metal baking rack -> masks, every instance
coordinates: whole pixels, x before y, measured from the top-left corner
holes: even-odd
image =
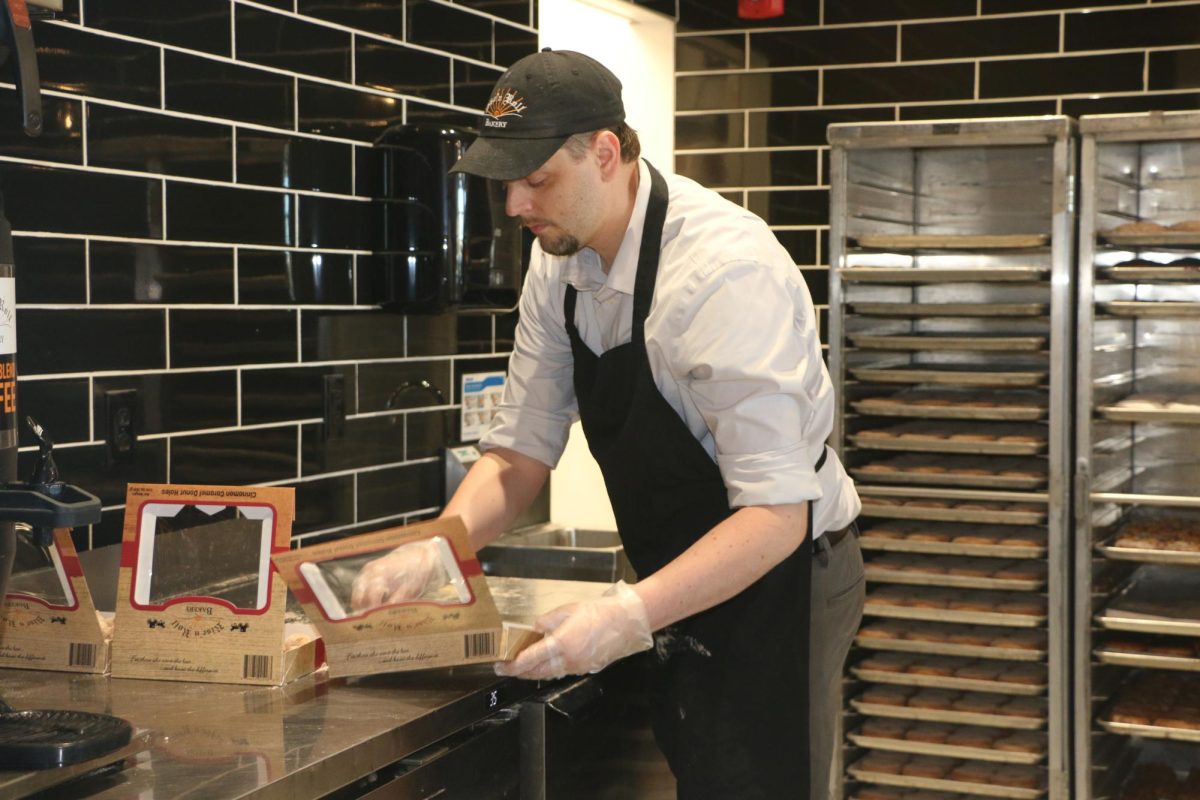
[[[868,562],[899,552],[968,559],[995,557],[1045,561],[1048,580],[1026,581],[867,567],[868,583],[929,587],[992,588],[1018,597],[1045,592],[1048,612],[1036,618],[869,605],[864,623],[883,618],[902,625],[931,619],[1044,629],[1046,646],[1037,650],[859,636],[859,648],[1048,664],[1046,683],[1035,691],[1047,701],[1047,745],[1038,767],[1045,791],[905,777],[903,785],[988,796],[1069,799],[1069,639],[1068,570],[1069,405],[1072,389],[1075,140],[1073,123],[1065,117],[1001,119],[831,125],[830,367],[839,400],[832,441],[859,486],[866,528],[885,519],[937,526],[949,536],[866,536],[861,540]],[[954,540],[984,527],[1037,528],[1038,536],[1008,547],[979,535],[967,543]],[[842,759],[850,763],[879,744],[848,738]],[[862,653],[851,653],[851,675],[860,682],[894,681],[854,669]],[[850,705],[844,723],[849,731],[864,711]],[[943,470],[918,469],[921,457],[934,460]],[[900,469],[879,468],[901,457]],[[867,780],[852,768],[848,780]]]
[[[873,670],[853,667],[850,672],[862,681],[892,685],[983,692],[1024,696],[1036,696],[1045,692],[1045,684],[1021,684],[997,680],[993,681],[962,678],[951,676],[918,674],[880,670]]]
[[[851,699],[850,704],[862,714],[893,719],[966,725],[987,726],[1017,730],[1032,731],[1045,729],[1045,717],[1008,716],[997,714],[958,711],[951,709],[914,708],[901,705],[875,704]]]
[[[1007,798],[1014,800],[1034,800],[1047,795],[1044,791],[1036,789],[1023,789],[998,785],[930,778],[923,778],[899,774],[867,771],[851,765],[848,771],[851,777],[862,782],[889,786],[947,792],[957,792],[972,796]]]
[[[855,639],[857,645],[866,649],[915,654],[995,659],[1008,661],[1037,662],[1043,661],[1047,650],[983,645],[958,644],[948,641],[936,641],[901,639],[883,639],[867,638],[861,635]]]
[[[868,598],[865,613],[871,616],[886,618],[996,625],[1015,627],[1039,627],[1045,623],[1047,616],[1040,614],[1034,615],[1010,613],[970,611],[942,608],[918,608],[873,602]]]
[[[1036,752],[1028,753],[998,750],[991,748],[958,746],[941,743],[929,743],[895,738],[867,736],[860,733],[850,733],[848,737],[852,742],[860,747],[893,752],[921,755],[928,755],[1003,763],[1031,765],[1039,763],[1044,757],[1044,752]]]
[[[1184,637],[1200,636],[1200,622],[1180,607],[1160,615],[1138,602],[1152,573],[1165,580],[1158,591],[1182,599],[1188,571],[1200,566],[1200,552],[1117,544],[1123,527],[1133,519],[1193,518],[1200,533],[1200,499],[1194,478],[1200,473],[1200,408],[1187,402],[1200,395],[1200,232],[1179,230],[1200,217],[1200,114],[1193,111],[1085,117],[1080,121],[1081,143],[1075,513],[1076,542],[1074,740],[1075,796],[1087,800],[1100,797],[1119,799],[1124,776],[1104,767],[1120,752],[1131,761],[1141,758],[1146,740],[1169,739],[1200,744],[1200,733],[1106,722],[1104,684],[1120,685],[1142,670],[1200,671],[1200,659],[1123,650],[1106,642],[1118,632],[1156,633]],[[1163,574],[1173,568],[1176,579]]]

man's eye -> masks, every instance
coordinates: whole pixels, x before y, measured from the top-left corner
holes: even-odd
[[[546,182],[546,178],[540,178],[538,179],[531,179],[527,180],[528,185],[532,188],[537,188],[543,186]]]

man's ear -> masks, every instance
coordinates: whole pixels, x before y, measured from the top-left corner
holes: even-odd
[[[602,130],[596,134],[591,147],[601,171],[602,179],[609,180],[616,176],[621,162],[621,153],[619,139],[612,131]]]

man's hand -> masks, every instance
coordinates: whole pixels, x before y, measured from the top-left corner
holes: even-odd
[[[446,582],[448,577],[441,563],[437,544],[432,538],[402,545],[386,555],[367,563],[355,578],[352,586],[351,603],[353,611],[360,611],[391,603],[402,602],[419,598],[432,586],[436,587]]]
[[[530,679],[558,678],[570,674],[596,673],[615,660],[652,648],[653,640],[645,606],[635,590],[621,580],[597,600],[566,605],[542,615],[535,623],[534,628],[545,634],[544,638],[522,651],[513,661],[496,665],[496,674]]]

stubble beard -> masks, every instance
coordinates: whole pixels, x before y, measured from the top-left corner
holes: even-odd
[[[543,252],[556,256],[571,256],[577,253],[582,249],[583,245],[576,237],[569,234],[563,234],[556,237],[549,237],[539,236],[538,240]]]

